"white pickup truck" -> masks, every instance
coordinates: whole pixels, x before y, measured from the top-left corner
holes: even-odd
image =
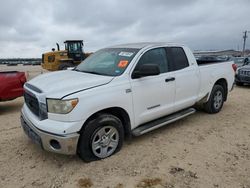
[[[25,84],[25,102],[21,112],[21,123],[24,131],[31,139],[45,150],[63,154],[78,154],[84,161],[91,161],[108,157],[120,150],[125,137],[138,136],[194,113],[196,105],[202,106],[207,113],[218,113],[227,99],[228,92],[233,89],[234,77],[234,67],[232,62],[219,62],[215,63],[197,62],[190,49],[183,45],[163,43],[137,43],[121,45],[102,49],[93,54],[72,70],[60,71],[41,75],[31,80]]]

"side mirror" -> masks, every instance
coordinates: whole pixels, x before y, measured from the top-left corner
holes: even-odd
[[[132,78],[139,78],[148,76],[152,76],[159,75],[160,73],[160,69],[158,65],[152,64],[145,64],[141,66],[140,67],[139,69],[134,71],[132,75]]]

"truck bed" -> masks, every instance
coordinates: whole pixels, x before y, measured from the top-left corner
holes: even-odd
[[[23,95],[23,86],[26,81],[26,77],[24,72],[11,71],[7,71],[5,72],[0,72],[0,101],[3,101],[12,100]]]
[[[215,56],[199,56],[201,57],[196,57],[197,64],[199,65],[212,64],[216,63],[220,63],[228,61],[228,58],[226,58]]]
[[[228,62],[224,60],[196,60],[199,67],[200,66],[211,64],[221,63]]]
[[[228,91],[232,90],[230,82],[231,83],[235,82],[234,81],[234,78],[231,76],[229,76],[234,74],[233,65],[232,67],[233,63],[232,61],[223,61],[211,62],[207,61],[209,62],[203,62],[199,64],[198,63],[200,74],[200,86],[201,90],[200,91],[200,96],[201,98],[205,96],[211,89],[214,84],[213,79],[217,77],[220,77],[226,79],[229,85],[228,87]]]

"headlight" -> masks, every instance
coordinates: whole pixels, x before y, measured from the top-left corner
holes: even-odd
[[[57,99],[47,99],[47,105],[48,111],[49,113],[66,114],[73,110],[76,105],[77,105],[78,101],[78,99],[63,100]]]

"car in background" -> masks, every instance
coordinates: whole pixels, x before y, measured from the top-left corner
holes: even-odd
[[[8,61],[7,66],[17,66],[18,64],[18,62],[12,61],[10,62],[9,63]]]
[[[23,87],[26,81],[26,77],[24,72],[10,71],[6,72],[0,72],[0,102],[3,101],[13,100],[14,99],[23,96],[24,92],[24,91]]]
[[[2,61],[1,64],[4,65],[8,63],[6,61]]]
[[[249,63],[250,62],[250,58],[248,57],[233,57],[229,60],[235,61],[234,62],[237,66],[238,67],[244,66],[245,65]]]
[[[23,66],[30,65],[31,65],[33,64],[29,61],[24,61],[23,64]]]
[[[32,64],[33,66],[40,65],[41,65],[41,61],[33,61]]]
[[[249,61],[242,66],[237,68],[235,76],[235,81],[236,85],[241,86],[243,86],[246,82],[246,84],[250,84],[250,63]]]

